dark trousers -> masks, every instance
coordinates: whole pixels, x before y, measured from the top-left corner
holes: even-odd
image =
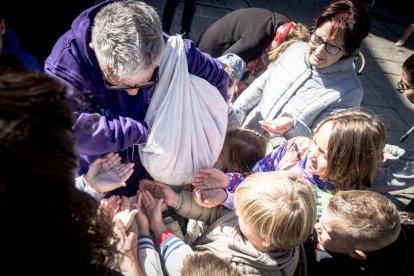
[[[184,0],[184,7],[183,14],[181,20],[181,29],[180,34],[189,34],[191,31],[191,26],[192,22],[195,12],[196,8],[195,4],[195,0]],[[163,11],[162,18],[162,27],[164,32],[169,34],[172,22],[174,17],[175,11],[180,1],[178,0],[167,0]]]

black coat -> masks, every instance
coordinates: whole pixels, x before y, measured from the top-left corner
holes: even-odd
[[[227,53],[233,53],[241,57],[247,63],[259,57],[264,50],[271,42],[279,26],[290,21],[286,16],[262,8],[246,8],[239,9],[229,13],[214,23],[205,30],[197,43],[197,47],[202,51],[210,54],[215,58]]]

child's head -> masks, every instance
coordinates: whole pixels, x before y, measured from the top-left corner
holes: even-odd
[[[222,150],[217,162],[222,171],[227,172],[246,172],[251,170],[255,163],[265,156],[267,138],[264,137],[252,130],[246,129],[229,129],[226,134]]]
[[[336,113],[324,119],[320,124],[311,139],[308,156],[307,169],[312,173],[334,184],[336,190],[343,190],[358,189],[362,186],[370,187],[372,182],[383,159],[383,151],[386,139],[386,131],[384,125],[376,116],[369,112],[358,108],[353,108]]]
[[[230,262],[224,259],[218,257],[209,251],[205,251],[201,252],[196,252],[192,255],[188,255],[184,260],[180,275],[183,276],[208,276],[212,275],[217,276],[238,276],[240,275],[237,269],[231,266]]]
[[[218,59],[223,65],[224,70],[228,73],[229,77],[228,90],[228,94],[227,103],[231,103],[235,89],[237,83],[239,82],[243,75],[246,69],[246,64],[240,57],[235,54],[231,53],[228,53],[218,58]]]
[[[305,183],[302,177],[296,174],[285,171],[256,173],[249,176],[239,185],[235,192],[235,199],[236,213],[239,218],[239,224],[241,233],[245,236],[256,249],[263,252],[273,251],[279,249],[291,249],[303,243],[309,236],[313,230],[316,216],[316,206],[314,196],[309,188]]]
[[[333,252],[348,254],[353,258],[362,259],[366,258],[365,253],[378,250],[392,243],[398,238],[401,228],[399,215],[395,206],[391,201],[381,194],[371,191],[351,190],[353,191],[341,191],[335,194],[330,200],[327,206],[315,227],[318,237],[318,241],[326,249]]]
[[[400,93],[404,93],[407,99],[413,104],[414,104],[414,54],[411,55],[411,56],[406,59],[402,66],[401,77],[401,79],[397,86],[398,90],[399,89]]]

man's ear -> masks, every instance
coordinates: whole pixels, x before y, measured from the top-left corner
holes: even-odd
[[[349,254],[352,258],[360,260],[366,260],[366,255],[363,251],[359,250],[354,250],[350,252],[349,253]]]
[[[88,45],[90,49],[94,50],[93,44],[91,41]]]

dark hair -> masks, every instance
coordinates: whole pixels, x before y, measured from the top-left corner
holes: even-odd
[[[405,72],[405,76],[407,77],[408,84],[410,87],[414,87],[414,54],[413,54],[405,60],[402,66],[402,70]]]
[[[344,46],[347,56],[352,55],[360,46],[363,40],[369,33],[371,26],[371,19],[368,12],[361,4],[357,3],[353,0],[339,0],[333,2],[325,8],[321,14],[315,19],[313,29],[321,27],[325,22],[332,22],[332,27],[330,37],[338,32],[344,32]]]
[[[0,176],[0,215],[4,227],[1,227],[2,249],[5,263],[23,255],[24,269],[50,274],[63,270],[64,274],[77,274],[100,275],[108,271],[105,260],[116,251],[115,244],[110,241],[113,236],[111,221],[98,211],[99,203],[89,195],[76,189],[74,185],[74,178],[78,163],[72,131],[72,113],[65,98],[65,87],[44,74],[29,72],[0,65],[0,146],[2,169]],[[47,252],[41,255],[38,251]]]
[[[265,156],[267,140],[266,138],[252,130],[236,128],[237,129],[231,129],[227,131],[222,151],[219,160],[221,164],[223,172],[249,172],[255,164],[262,158]]]

